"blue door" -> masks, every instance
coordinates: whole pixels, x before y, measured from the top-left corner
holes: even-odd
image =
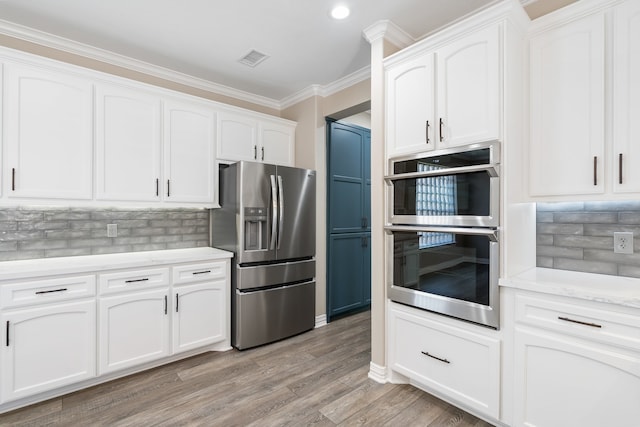
[[[328,120],[327,175],[328,208],[327,247],[327,320],[330,321],[333,316],[364,308],[370,304],[370,261],[371,257],[370,242],[370,130],[353,125]]]

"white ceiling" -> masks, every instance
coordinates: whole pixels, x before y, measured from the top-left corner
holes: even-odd
[[[315,85],[328,85],[368,66],[370,61],[370,46],[362,35],[362,30],[380,20],[390,20],[416,39],[494,1],[488,0],[168,0],[0,0],[0,27],[16,24],[112,52],[242,91],[279,101]],[[237,61],[252,49],[265,53],[270,57],[253,69]],[[329,16],[330,9],[339,2],[352,8],[351,14],[345,21],[334,21]]]

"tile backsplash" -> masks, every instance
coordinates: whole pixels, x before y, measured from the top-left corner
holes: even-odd
[[[209,246],[209,211],[204,209],[117,209],[29,207],[0,208],[0,261],[51,257],[70,256],[200,247]],[[107,224],[117,224],[117,237],[107,237]]]
[[[623,201],[619,202],[589,202],[537,203],[537,266],[551,268],[640,278],[640,201]],[[634,233],[634,254],[619,254],[613,252],[613,233],[622,231]]]

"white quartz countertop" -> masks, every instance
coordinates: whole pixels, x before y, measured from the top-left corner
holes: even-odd
[[[631,307],[640,308],[640,279],[624,277],[542,268],[532,268],[518,275],[500,280],[500,286],[556,295],[564,296]]]
[[[15,280],[31,277],[65,274],[76,274],[145,266],[151,266],[170,263],[180,263],[204,261],[215,259],[227,259],[232,257],[234,253],[214,248],[208,247],[204,248],[197,248],[151,251],[113,254],[95,255],[37,259],[0,262],[0,281]]]

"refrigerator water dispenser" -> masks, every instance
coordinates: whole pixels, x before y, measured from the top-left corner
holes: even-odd
[[[244,234],[245,238],[244,245],[244,249],[248,251],[259,250],[263,250],[267,249],[267,245],[268,239],[266,234],[268,229],[267,222],[266,208],[262,207],[246,207],[244,214]]]

